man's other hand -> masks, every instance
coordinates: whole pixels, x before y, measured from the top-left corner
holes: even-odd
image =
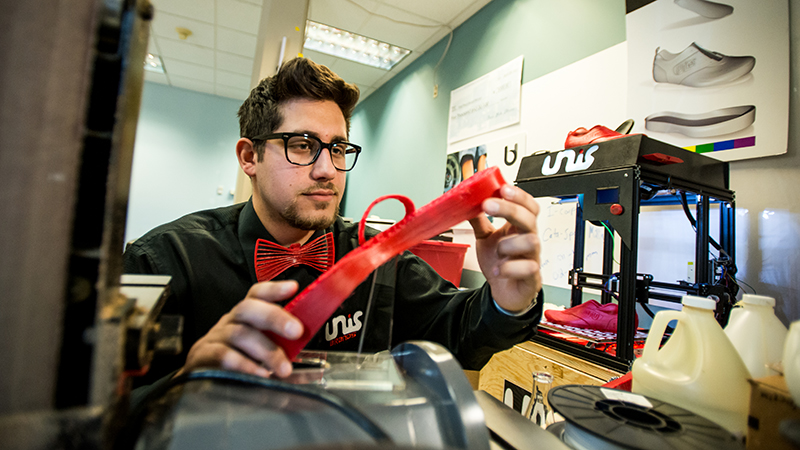
[[[480,268],[491,287],[492,295],[498,306],[511,313],[524,311],[535,299],[542,286],[542,279],[540,271],[540,241],[537,229],[537,217],[539,213],[539,205],[531,195],[519,188],[505,184],[501,189],[501,199],[491,198],[484,201],[482,207],[486,214],[507,220],[502,227],[496,229],[484,214],[469,221],[476,235],[476,250]]]

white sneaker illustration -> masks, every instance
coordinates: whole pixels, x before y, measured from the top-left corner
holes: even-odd
[[[741,131],[754,123],[756,110],[755,105],[745,105],[743,106],[731,107],[700,114],[687,114],[668,111],[652,114],[645,118],[645,128],[650,131],[665,133],[677,133],[696,138],[717,136]]]
[[[656,82],[667,83],[696,87],[704,87],[724,84],[735,80],[751,72],[757,60],[751,56],[729,56],[706,50],[695,43],[693,43],[677,55],[657,47],[653,65],[653,78]]]
[[[733,13],[734,8],[730,5],[717,3],[705,0],[674,0],[675,4],[681,7],[696,13],[704,17],[711,19],[718,19],[724,17]]]

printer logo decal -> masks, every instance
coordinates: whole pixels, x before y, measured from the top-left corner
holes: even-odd
[[[557,174],[560,170],[562,165],[562,160],[566,161],[565,172],[573,172],[582,171],[590,168],[594,161],[593,154],[600,146],[594,145],[584,151],[580,150],[576,156],[575,150],[569,149],[558,152],[553,163],[551,163],[551,155],[547,155],[544,160],[541,170],[542,174],[546,176]]]
[[[340,315],[331,319],[325,326],[325,338],[330,344],[332,346],[356,336],[356,332],[361,331],[362,325],[360,318],[364,313],[361,311],[357,311],[351,315]]]

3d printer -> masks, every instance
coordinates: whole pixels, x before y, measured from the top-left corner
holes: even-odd
[[[626,373],[634,358],[634,340],[644,338],[643,334],[636,335],[634,325],[637,302],[646,308],[650,298],[679,303],[683,294],[717,297],[717,318],[724,327],[738,288],[731,280],[735,280],[734,221],[734,194],[729,188],[728,163],[664,143],[642,135],[631,135],[554,152],[539,153],[523,158],[516,181],[517,185],[536,197],[555,197],[577,199],[573,268],[569,273],[572,307],[581,304],[583,288],[602,290],[602,304],[618,299],[618,330],[612,351],[601,350],[560,339],[540,329],[533,340]],[[643,206],[665,204],[681,204],[696,232],[695,255],[696,278],[694,283],[668,283],[654,280],[652,275],[637,272],[639,229],[639,215]],[[602,273],[596,274],[583,271],[586,222],[609,229],[604,239]],[[710,237],[709,218],[712,203],[719,204],[720,221],[719,244]],[[619,272],[613,273],[613,231],[620,236],[622,243]],[[709,261],[709,245],[715,245],[721,257]],[[688,208],[689,197],[696,200],[696,219]]]

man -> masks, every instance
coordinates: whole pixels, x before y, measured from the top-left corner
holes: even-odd
[[[261,256],[283,246],[294,249],[305,244],[332,250],[337,261],[358,245],[357,226],[344,224],[337,211],[344,192],[346,173],[354,166],[361,148],[348,142],[350,116],[358,98],[358,90],[325,67],[300,57],[285,64],[277,75],[261,81],[239,109],[241,138],[236,145],[237,158],[254,191],[247,203],[192,214],[157,228],[136,241],[125,252],[125,273],[171,274],[171,296],[162,313],[184,315],[184,353],[171,361],[154,362],[149,380],[202,367],[218,367],[257,375],[287,377],[293,368],[283,351],[261,332],[270,331],[287,339],[297,339],[302,333],[302,323],[281,307],[321,274],[325,262],[304,264],[273,270]],[[526,192],[511,186],[502,187],[502,199],[485,200],[483,211],[509,222],[498,230],[482,215],[472,220],[480,266],[488,281],[481,289],[461,291],[437,275],[431,267],[408,252],[381,266],[347,299],[305,348],[319,350],[350,350],[381,351],[411,339],[432,340],[449,348],[465,368],[479,369],[495,353],[529,337],[541,315],[539,260],[539,242],[536,232],[537,203]]]

